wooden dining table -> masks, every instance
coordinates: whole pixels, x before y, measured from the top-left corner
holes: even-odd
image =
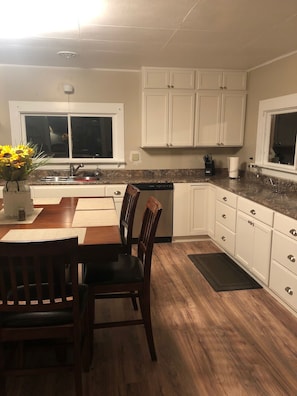
[[[96,204],[106,203],[106,198],[100,197],[81,198],[77,197],[64,197],[54,202],[50,200],[41,202],[37,199],[33,200],[34,206],[34,221],[30,222],[30,216],[24,221],[4,219],[3,208],[0,213],[0,239],[6,240],[14,240],[13,233],[20,234],[20,230],[24,230],[22,233],[22,239],[26,239],[26,234],[31,235],[34,231],[35,235],[40,234],[40,239],[46,239],[47,234],[51,234],[50,240],[56,233],[58,237],[65,232],[65,237],[67,237],[67,230],[75,234],[77,230],[79,235],[83,230],[83,238],[79,242],[79,260],[82,262],[101,259],[108,260],[116,259],[121,247],[121,241],[118,222],[115,209],[110,206],[106,207],[104,205],[96,207]],[[108,219],[112,218],[112,221],[105,221],[104,218]],[[0,199],[0,207],[2,207],[2,200]],[[25,230],[31,230],[30,234]],[[11,239],[8,239],[9,235],[12,235]],[[102,222],[99,218],[103,218]]]

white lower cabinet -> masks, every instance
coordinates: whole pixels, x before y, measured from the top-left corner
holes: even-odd
[[[216,194],[216,209],[215,240],[225,251],[234,256],[235,248],[236,217],[237,199],[237,195],[217,187]]]
[[[78,197],[105,196],[105,185],[32,185],[31,190],[32,198],[47,198],[54,197],[52,198],[73,197]]]
[[[238,206],[236,230],[235,258],[262,282],[267,286],[269,279],[270,261],[272,234],[273,211],[267,208],[257,204],[249,200],[239,197],[238,202]]]
[[[199,183],[195,184],[187,183],[174,183],[173,216],[173,237],[186,237],[200,235],[206,235],[208,226],[207,224],[208,218],[207,214],[208,192],[208,183]]]
[[[96,185],[98,184],[87,185],[35,185],[31,186],[31,193],[34,202],[34,198],[47,198],[78,197],[95,197],[110,196],[114,198],[115,206],[119,218],[123,199],[126,188],[126,184]]]
[[[124,196],[125,192],[127,186],[124,184],[118,184],[114,185],[106,185],[105,190],[105,196],[109,196],[113,197],[115,205],[115,206],[117,213],[119,219],[120,217],[121,209]]]
[[[286,216],[276,213],[275,218],[271,259],[271,266],[269,286],[271,290],[277,294],[283,301],[296,311],[297,311],[297,221]]]
[[[216,213],[216,187],[210,184],[208,187],[207,209],[207,226],[208,234],[211,238],[215,239],[215,233]]]

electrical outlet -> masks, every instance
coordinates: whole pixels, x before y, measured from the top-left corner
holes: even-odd
[[[131,157],[131,161],[136,162],[137,162],[141,159],[140,158],[139,152],[135,151],[133,152],[131,152],[131,156],[129,157]]]

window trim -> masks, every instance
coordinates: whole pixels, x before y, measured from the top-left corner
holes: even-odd
[[[297,112],[297,94],[288,95],[259,101],[258,125],[257,130],[257,138],[255,164],[269,171],[276,171],[283,174],[287,173],[292,175],[297,173],[297,145],[295,148],[295,161],[294,165],[281,164],[269,162],[269,150],[270,144],[271,124],[272,116],[274,115],[293,112]]]
[[[24,127],[24,115],[33,115],[43,114],[52,115],[57,114],[89,116],[111,116],[113,125],[113,158],[105,158],[101,159],[95,158],[53,158],[48,161],[48,165],[55,165],[82,162],[88,164],[100,165],[103,168],[115,168],[124,167],[125,163],[124,150],[124,107],[123,103],[99,103],[45,102],[21,101],[9,101],[9,105],[11,128],[12,144],[27,143],[26,139],[26,135]]]

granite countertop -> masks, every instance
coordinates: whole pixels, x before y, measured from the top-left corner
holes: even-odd
[[[204,169],[172,169],[168,170],[164,169],[162,170],[123,170],[101,171],[98,180],[87,184],[116,184],[139,183],[162,183],[166,182],[181,183],[201,183],[208,182],[214,185],[222,188],[260,204],[297,220],[297,184],[292,182],[274,178],[273,180],[267,177],[256,178],[254,174],[248,173],[243,175],[238,179],[229,179],[227,169],[218,170],[215,176],[207,177],[204,174]],[[43,183],[40,179],[49,173],[41,172],[36,172],[34,178],[30,179],[29,183],[33,185],[61,185],[66,183]],[[68,184],[81,184],[79,183],[67,183]],[[270,183],[273,182],[274,186]]]
[[[226,178],[222,178],[220,179],[214,179],[209,182],[215,185],[222,188],[260,204],[278,212],[293,218],[297,220],[297,191],[278,190],[276,193],[277,187],[275,187],[245,178],[233,180]]]

